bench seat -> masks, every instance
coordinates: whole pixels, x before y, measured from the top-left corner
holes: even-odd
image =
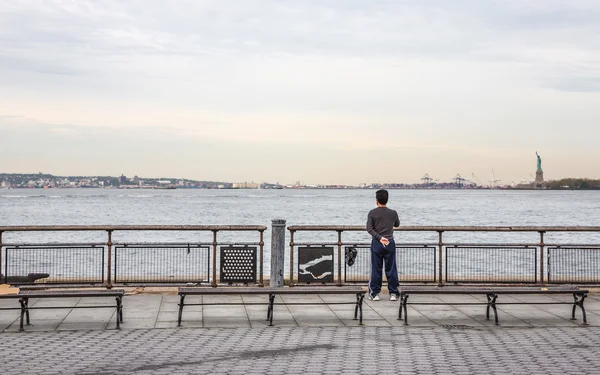
[[[356,286],[333,286],[329,287],[282,287],[278,288],[260,287],[185,287],[179,288],[180,301],[179,305],[178,326],[181,326],[182,317],[184,306],[203,305],[268,305],[267,314],[267,320],[272,327],[273,323],[273,309],[274,305],[304,305],[327,304],[355,304],[355,309],[354,320],[359,320],[359,325],[362,325],[362,304],[366,292],[360,287]],[[268,296],[268,300],[264,302],[256,303],[185,303],[185,297],[189,295],[264,295]],[[356,300],[351,302],[334,302],[336,303],[316,302],[286,303],[278,304],[274,302],[276,295],[300,295],[303,294],[307,295],[324,294],[350,294],[356,296]]]
[[[0,299],[18,299],[21,307],[11,308],[0,308],[0,310],[20,310],[20,327],[19,331],[24,331],[24,316],[26,319],[26,325],[31,325],[29,311],[37,309],[96,308],[116,308],[116,327],[120,330],[120,325],[123,321],[123,310],[122,299],[125,292],[119,289],[114,290],[62,290],[58,291],[36,290],[31,290],[21,291],[16,294],[12,294],[0,295]],[[84,298],[105,297],[115,297],[116,301],[116,305],[71,306],[67,307],[63,306],[59,306],[29,307],[29,299],[34,298],[38,299],[45,298],[71,298],[73,297]]]
[[[584,305],[584,301],[588,294],[589,290],[582,290],[575,286],[537,287],[468,287],[446,286],[441,287],[433,286],[399,286],[400,302],[398,320],[402,320],[404,311],[404,324],[407,325],[407,311],[408,299],[411,294],[439,294],[486,295],[487,302],[423,302],[411,303],[411,305],[486,305],[486,320],[489,320],[490,309],[494,311],[495,325],[499,324],[498,320],[497,305],[520,304],[567,304],[572,305],[572,315],[571,320],[575,320],[575,313],[577,305],[581,308],[583,317],[583,324],[587,325],[587,319]],[[571,294],[573,297],[573,302],[564,302],[560,301],[546,302],[537,302],[533,301],[523,302],[497,302],[499,295],[507,295],[546,294]]]

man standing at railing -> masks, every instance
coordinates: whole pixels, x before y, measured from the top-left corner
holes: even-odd
[[[388,191],[383,189],[376,192],[376,196],[377,208],[370,211],[368,215],[366,228],[368,233],[372,236],[371,251],[371,274],[369,284],[369,294],[368,298],[378,302],[382,284],[382,271],[383,265],[385,262],[385,270],[390,296],[390,300],[397,301],[399,295],[398,288],[399,284],[396,263],[396,249],[393,234],[393,228],[399,226],[400,222],[397,212],[386,207],[389,197]]]

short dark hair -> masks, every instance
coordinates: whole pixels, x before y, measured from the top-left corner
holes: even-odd
[[[383,189],[376,191],[376,198],[377,202],[383,205],[386,205],[388,201],[389,197],[389,194],[387,190]]]

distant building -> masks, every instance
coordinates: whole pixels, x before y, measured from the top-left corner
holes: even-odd
[[[259,188],[259,184],[252,182],[250,183],[246,182],[242,182],[244,183],[233,183],[232,188],[235,189],[257,189]]]

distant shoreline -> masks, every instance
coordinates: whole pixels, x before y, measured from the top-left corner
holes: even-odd
[[[61,187],[32,187],[16,186],[18,187],[0,188],[0,190],[46,190],[53,189],[64,190],[83,189],[88,190],[92,189],[129,190],[283,190],[281,189],[290,190],[374,190],[384,188],[388,190],[480,190],[500,190],[523,191],[598,191],[600,187],[580,188],[559,188],[509,187],[413,187],[327,187],[295,187],[273,188],[229,188],[201,187],[111,187],[89,186]]]

